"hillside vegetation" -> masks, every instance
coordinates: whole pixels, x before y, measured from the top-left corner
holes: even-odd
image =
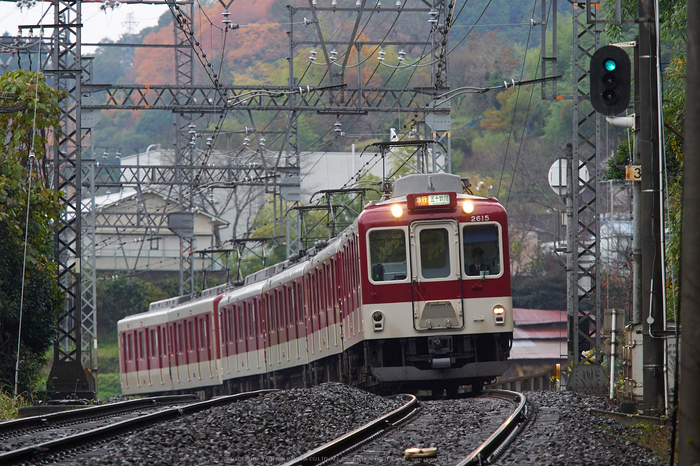
[[[572,138],[572,110],[569,100],[542,100],[540,84],[482,93],[466,93],[451,99],[452,115],[451,147],[453,172],[470,178],[475,186],[481,182],[480,195],[498,197],[510,210],[515,240],[527,232],[536,231],[547,241],[552,241],[552,209],[561,207],[561,201],[547,186],[547,171],[552,162],[564,155],[564,144]],[[540,78],[539,31],[530,27],[531,11],[504,0],[470,2],[458,15],[450,35],[449,88],[502,86],[504,81]],[[223,85],[287,85],[289,65],[288,58],[289,3],[308,6],[308,2],[266,1],[235,4],[230,19],[241,26],[225,34],[221,32],[222,7],[217,1],[204,4],[195,11],[195,35],[202,51],[218,70]],[[390,127],[405,135],[417,127],[414,115],[369,113],[361,118],[342,117],[346,137],[339,137],[332,131],[335,118],[306,111],[298,119],[299,139],[302,150],[350,150],[351,143],[360,149],[371,141],[388,139]],[[104,151],[110,159],[115,153],[130,154],[157,143],[169,148],[175,138],[173,115],[165,111],[113,111],[105,111],[93,137],[98,152]],[[102,47],[98,49],[94,63],[94,81],[100,83],[171,84],[175,82],[174,54],[160,49]],[[380,66],[376,48],[364,46],[361,51],[363,62],[363,79],[369,86],[430,86],[429,69],[403,70]],[[312,47],[297,46],[293,57],[296,81],[301,85],[320,86],[330,83],[323,66],[310,66],[309,57]],[[247,135],[241,130],[252,125],[246,112],[229,112],[223,125],[225,136],[215,142],[216,148],[237,150]],[[162,16],[158,26],[143,31],[135,36],[124,36],[123,41],[150,44],[173,43],[172,17],[169,12]],[[571,89],[571,43],[560,39],[558,51],[559,89]],[[286,121],[271,112],[257,112],[255,116],[256,127],[271,132],[283,130]],[[392,28],[391,41],[416,40],[417,25],[399,24]],[[559,38],[571,37],[571,15],[565,11],[559,13]],[[193,81],[211,85],[201,64],[196,61]],[[352,26],[352,21],[332,21],[326,18],[326,22],[344,31]],[[390,46],[384,49],[387,62],[397,56],[400,47]],[[344,82],[354,86],[357,80],[356,71],[349,67]],[[408,49],[406,61],[421,51]],[[209,121],[212,126],[218,118],[215,114]],[[277,147],[283,142],[276,136]]]

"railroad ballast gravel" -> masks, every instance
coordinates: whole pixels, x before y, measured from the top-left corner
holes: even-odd
[[[639,445],[630,440],[634,434],[640,432],[634,427],[625,426],[616,421],[590,411],[592,409],[607,411],[617,411],[616,407],[610,404],[607,397],[584,395],[568,391],[525,392],[529,402],[533,408],[533,419],[495,464],[501,465],[574,466],[600,465],[605,466],[632,466],[669,464],[650,449]]]
[[[285,390],[215,408],[181,419],[143,430],[136,434],[102,447],[103,455],[100,459],[90,459],[91,464],[207,465],[212,464],[243,465],[271,465],[283,463],[332,440],[402,406],[406,402],[400,397],[384,398],[337,383],[326,383],[314,388]]]
[[[133,435],[102,446],[100,458],[91,458],[84,464],[135,465],[201,465],[218,464],[259,466],[281,464],[363,425],[401,406],[405,402],[398,397],[384,398],[336,383],[328,383],[314,388],[287,390],[213,409],[196,415],[143,430]],[[499,465],[530,465],[545,466],[604,465],[629,466],[666,464],[653,451],[630,441],[628,437],[635,429],[593,413],[588,409],[614,410],[605,397],[583,395],[570,392],[526,392],[534,413],[533,419],[495,463]],[[460,441],[456,431],[437,425],[429,437],[415,443],[438,446],[438,458],[428,460],[431,466],[445,466],[454,464],[454,443]],[[386,464],[407,465],[400,454]],[[474,435],[473,429],[465,425],[464,436]],[[399,452],[413,445],[396,445]]]

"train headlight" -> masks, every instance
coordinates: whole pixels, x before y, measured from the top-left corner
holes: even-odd
[[[504,307],[501,305],[498,305],[494,306],[493,311],[496,326],[497,325],[505,325],[505,315],[506,311]]]
[[[384,325],[384,316],[382,312],[378,311],[374,311],[372,315],[372,320],[375,332],[383,331]]]
[[[474,203],[469,200],[465,200],[462,206],[464,212],[468,214],[471,214],[474,210]]]
[[[396,204],[395,204],[391,206],[391,214],[396,218],[400,218],[403,214],[403,209],[400,205]]]

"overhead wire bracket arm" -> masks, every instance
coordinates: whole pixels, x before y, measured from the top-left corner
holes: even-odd
[[[517,86],[541,83],[561,79],[561,75],[553,76],[521,81],[511,80],[511,82],[505,81],[502,86],[497,86],[481,88],[475,87],[464,87],[455,89],[436,97],[434,105],[437,106],[442,104],[448,101],[452,98],[467,93],[477,93],[482,94],[492,90],[508,89]],[[432,105],[431,101],[428,105]]]

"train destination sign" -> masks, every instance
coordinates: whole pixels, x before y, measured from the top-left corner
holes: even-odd
[[[427,206],[434,206],[449,205],[450,201],[449,195],[445,194],[438,194],[440,195],[435,195],[417,196],[414,200],[416,207]]]
[[[436,193],[434,194],[408,195],[407,198],[408,208],[413,209],[435,207],[456,207],[456,196],[452,193]]]

